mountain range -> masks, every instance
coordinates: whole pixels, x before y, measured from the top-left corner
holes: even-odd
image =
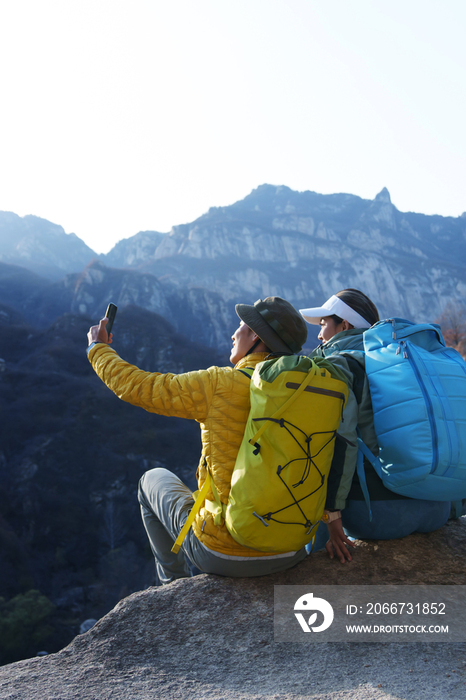
[[[137,305],[162,316],[189,339],[226,352],[236,323],[235,302],[253,303],[256,299],[278,294],[298,307],[319,305],[337,290],[355,286],[370,296],[379,308],[381,317],[399,316],[418,321],[431,321],[440,315],[448,302],[466,297],[466,215],[457,218],[398,212],[385,188],[372,201],[348,194],[323,195],[312,192],[296,192],[283,186],[262,185],[241,201],[226,207],[214,207],[190,224],[176,226],[168,233],[145,231],[118,242],[108,254],[98,255],[73,234],[65,234],[62,228],[31,215],[22,219],[11,213],[0,213],[0,297],[29,321],[43,327],[65,312],[78,313],[98,320],[110,299],[120,307]]]

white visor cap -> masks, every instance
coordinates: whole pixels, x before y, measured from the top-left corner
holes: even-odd
[[[300,309],[300,313],[309,324],[319,325],[322,318],[334,315],[338,316],[349,323],[356,328],[362,328],[367,329],[371,327],[370,323],[366,321],[363,317],[338,297],[333,295],[326,301],[322,307],[317,307],[304,309]]]

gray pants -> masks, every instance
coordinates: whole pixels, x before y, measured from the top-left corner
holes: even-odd
[[[145,473],[139,483],[138,499],[140,504],[143,523],[155,558],[156,570],[160,583],[165,584],[176,579],[192,576],[187,559],[202,572],[233,577],[248,577],[265,575],[286,570],[303,560],[307,556],[304,548],[290,556],[250,558],[246,557],[223,558],[202,545],[191,528],[188,533],[178,554],[172,554],[171,549],[194,504],[192,493],[174,473],[162,468],[156,468]]]

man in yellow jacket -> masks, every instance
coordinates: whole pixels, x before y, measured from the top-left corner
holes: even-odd
[[[88,334],[88,357],[96,373],[119,398],[148,411],[162,415],[194,419],[201,424],[202,451],[197,472],[198,489],[202,488],[208,471],[222,503],[228,503],[232,474],[250,408],[250,378],[244,367],[252,368],[272,353],[293,354],[300,351],[307,338],[307,327],[301,315],[286,301],[278,297],[269,297],[252,305],[237,304],[235,308],[241,322],[232,339],[233,345],[230,357],[233,367],[216,367],[179,374],[149,372],[143,371],[121,359],[111,347],[112,335],[108,336],[106,330],[107,319],[102,319],[98,326],[91,327]],[[143,521],[155,559],[158,578],[162,584],[192,575],[187,559],[203,572],[236,577],[264,575],[288,569],[306,557],[305,549],[295,552],[261,552],[242,546],[233,539],[223,521],[216,525],[209,506],[215,499],[209,490],[204,505],[197,514],[179,553],[170,551],[194,504],[193,494],[176,475],[166,469],[158,468],[146,472],[140,480],[138,497]]]

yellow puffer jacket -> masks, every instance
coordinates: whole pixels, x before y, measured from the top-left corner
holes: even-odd
[[[121,359],[113,349],[105,344],[97,344],[89,350],[88,357],[95,371],[102,380],[120,399],[151,412],[162,415],[194,419],[201,424],[202,451],[197,473],[198,488],[200,489],[205,481],[207,465],[222,502],[227,503],[230,490],[232,472],[243,436],[250,406],[250,379],[239,370],[244,367],[253,367],[265,359],[266,353],[256,353],[249,355],[236,364],[235,368],[217,367],[177,375],[143,371]],[[216,526],[210,512],[201,507],[193,524],[194,533],[203,544],[214,551],[231,556],[268,556],[272,554],[250,549],[238,544],[230,535],[224,524]],[[214,500],[211,491],[207,498]]]

